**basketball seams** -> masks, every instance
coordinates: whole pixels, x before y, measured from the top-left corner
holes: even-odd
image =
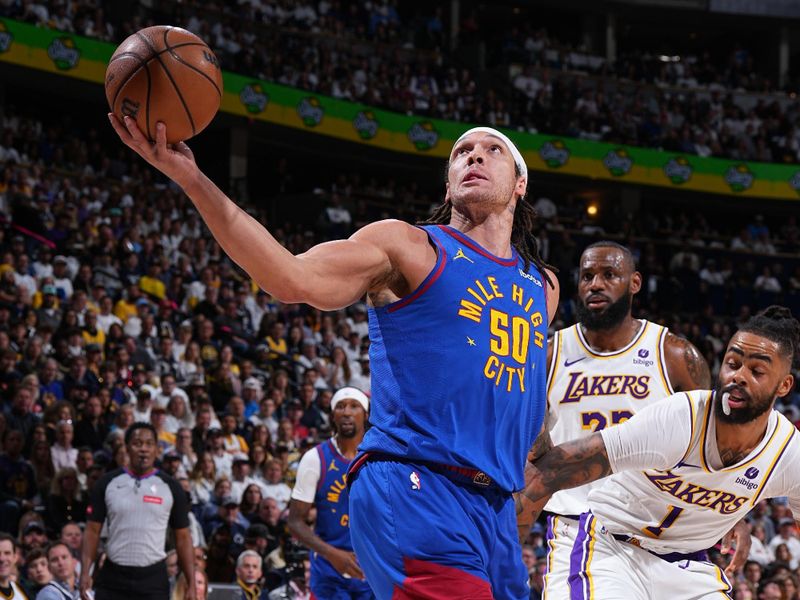
[[[112,103],[112,108],[116,101],[117,95],[122,87],[133,77],[140,71],[154,58],[166,52],[170,51],[170,48],[165,48],[145,58],[143,58],[134,52],[129,51],[113,56],[109,62],[109,66],[118,59],[132,57],[139,60],[140,65],[135,69],[119,84]],[[209,47],[203,42],[185,42],[172,47],[174,49],[192,46],[200,46]]]
[[[170,81],[182,105],[189,120],[193,135],[196,133],[196,130],[193,117],[187,105],[179,87],[177,85],[169,70],[161,59],[160,54],[153,57],[162,68]],[[155,49],[150,40],[140,32],[137,32],[137,36],[144,40],[146,44],[155,55],[156,53]],[[148,88],[148,133],[149,131],[149,86]]]
[[[220,97],[222,97],[222,91],[215,81],[204,72],[186,61],[177,53],[172,50],[180,49],[181,45],[170,46],[168,39],[168,34],[173,29],[166,29],[164,32],[164,43],[165,47],[164,52],[168,51],[174,60],[194,71],[209,81],[215,89]],[[202,44],[208,47],[210,52],[212,50],[206,44]]]
[[[193,136],[206,127],[219,107],[218,103],[224,95],[219,64],[207,43],[193,34],[171,26],[152,26],[133,33],[109,60],[106,75],[106,93],[113,112],[119,116],[121,112],[139,117],[146,122],[141,128],[151,140],[155,137],[156,120],[175,123],[174,133],[184,139]],[[216,99],[198,81],[199,74],[218,92]],[[177,39],[175,44],[170,43],[169,32],[174,29]],[[157,61],[163,71],[163,75],[153,70]],[[161,56],[168,52],[171,62]],[[185,116],[185,122],[181,118],[181,107]],[[176,95],[180,106],[175,101]],[[188,48],[184,54],[183,47]]]

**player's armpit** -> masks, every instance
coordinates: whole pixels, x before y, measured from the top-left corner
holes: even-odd
[[[711,389],[711,377],[709,367],[706,361],[695,346],[686,339],[669,333],[664,342],[665,359],[669,381],[675,392],[688,391],[698,389]]]
[[[526,475],[526,487],[521,493],[530,502],[535,504],[556,491],[576,487],[603,478],[611,473],[611,468],[603,439],[600,433],[595,433],[588,437],[563,444],[555,447],[534,462],[528,478]]]

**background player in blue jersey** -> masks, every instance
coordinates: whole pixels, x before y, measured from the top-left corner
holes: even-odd
[[[298,467],[296,483],[292,493],[288,523],[291,533],[311,550],[311,589],[317,599],[324,600],[371,600],[374,596],[352,550],[349,529],[349,506],[346,473],[364,436],[369,408],[368,398],[362,391],[351,387],[339,389],[331,399],[332,419],[336,435],[304,454]],[[314,531],[306,522],[312,507],[316,507],[317,514]]]
[[[264,289],[282,302],[303,302],[325,310],[340,309],[369,296],[372,386],[371,430],[365,438],[365,457],[350,490],[351,534],[356,554],[378,598],[527,598],[527,574],[521,559],[511,492],[523,488],[526,455],[541,427],[545,408],[546,330],[559,302],[557,281],[540,257],[533,231],[535,212],[524,199],[528,182],[526,165],[516,146],[500,131],[475,127],[458,139],[448,159],[445,205],[434,217],[438,225],[421,228],[391,219],[370,224],[347,239],[320,244],[297,256],[284,249],[264,227],[234,203],[200,171],[187,144],[166,145],[166,126],[159,124],[152,145],[128,116],[124,122],[108,115],[122,141],[184,189],[225,251]]]

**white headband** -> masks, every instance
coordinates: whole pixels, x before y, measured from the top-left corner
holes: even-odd
[[[369,412],[369,400],[365,393],[358,389],[353,387],[345,387],[338,390],[331,399],[331,411],[335,410],[337,404],[341,401],[347,399],[353,399],[360,403],[366,412]]]
[[[456,145],[468,135],[479,132],[490,134],[497,137],[504,142],[510,152],[511,152],[518,169],[523,177],[527,178],[527,174],[528,172],[526,164],[520,152],[513,142],[503,133],[495,129],[488,127],[475,127],[467,131],[460,136],[454,145]]]

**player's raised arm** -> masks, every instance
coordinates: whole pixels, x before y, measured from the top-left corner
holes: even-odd
[[[434,265],[435,255],[423,233],[404,223],[397,221],[379,222],[364,228],[349,239],[320,244],[302,255],[295,256],[286,249],[257,221],[240,208],[200,171],[188,146],[183,142],[167,146],[165,124],[159,123],[156,129],[156,143],[151,143],[141,132],[132,118],[126,117],[124,123],[109,113],[111,124],[124,143],[181,187],[192,200],[214,236],[228,255],[254,279],[257,284],[283,302],[304,302],[323,309],[336,309],[352,304],[369,291],[384,286],[395,271],[391,248],[404,243],[406,252],[414,252],[408,245],[410,236],[420,242],[420,250],[428,254],[429,269]]]

